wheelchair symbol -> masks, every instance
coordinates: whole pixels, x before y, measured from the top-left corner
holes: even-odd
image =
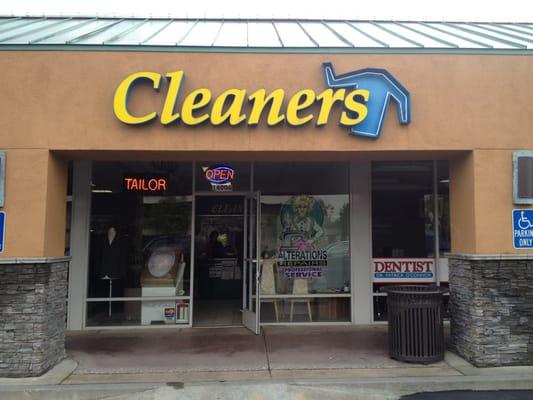
[[[533,228],[533,224],[530,219],[525,216],[525,211],[521,211],[520,213],[520,217],[518,220],[518,227],[523,230],[525,230]]]

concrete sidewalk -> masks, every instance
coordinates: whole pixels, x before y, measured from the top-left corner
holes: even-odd
[[[444,362],[428,365],[402,363],[389,358],[387,352],[387,326],[373,325],[366,327],[341,326],[333,327],[266,327],[262,335],[254,336],[243,328],[163,330],[95,331],[69,334],[67,344],[69,359],[39,378],[19,379],[0,379],[0,398],[8,400],[21,398],[21,391],[27,399],[95,399],[99,398],[134,399],[213,399],[249,399],[338,399],[395,399],[402,395],[424,391],[475,389],[485,390],[506,389],[533,389],[533,367],[477,368],[451,353],[447,353]]]
[[[382,324],[364,327],[345,326],[266,327],[260,335],[254,335],[244,328],[199,329],[146,331],[86,333],[69,335],[67,346],[69,356],[79,364],[77,370],[63,382],[67,384],[77,384],[93,382],[119,383],[124,382],[156,382],[218,380],[258,380],[312,378],[325,376],[346,378],[380,376],[394,377],[401,376],[447,376],[460,374],[443,361],[427,366],[416,364],[407,364],[390,359],[387,352],[387,327]]]

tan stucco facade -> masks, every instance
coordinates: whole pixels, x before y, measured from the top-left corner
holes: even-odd
[[[0,65],[2,85],[0,132],[0,148],[7,151],[7,175],[6,198],[7,225],[4,257],[61,256],[64,250],[66,175],[66,160],[75,158],[98,159],[316,159],[450,159],[450,188],[452,251],[463,253],[525,253],[512,248],[512,151],[533,148],[531,89],[533,85],[533,57],[508,55],[356,54],[268,54],[64,51],[3,51]],[[113,112],[113,95],[118,84],[129,74],[140,71],[168,72],[182,70],[186,73],[181,95],[202,87],[209,88],[215,95],[229,88],[243,88],[251,92],[264,87],[268,91],[281,88],[289,95],[307,87],[321,92],[324,88],[321,63],[331,61],[339,74],[367,67],[385,68],[411,92],[412,122],[407,126],[399,125],[394,105],[389,110],[381,137],[375,140],[350,136],[347,129],[337,125],[339,109],[333,111],[328,126],[317,128],[312,124],[296,128],[286,125],[268,127],[264,124],[251,128],[245,125],[212,127],[207,124],[193,128],[177,124],[165,127],[157,120],[145,126],[128,126],[117,120]],[[161,112],[167,88],[166,81],[158,94],[148,85],[138,86],[131,94],[130,108],[133,113]]]

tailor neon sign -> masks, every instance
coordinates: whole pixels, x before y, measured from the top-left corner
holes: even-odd
[[[276,89],[268,93],[265,89],[259,89],[251,93],[244,89],[230,88],[215,97],[209,89],[205,88],[196,89],[185,95],[180,92],[184,78],[184,71],[180,70],[167,73],[166,77],[169,82],[165,99],[160,115],[155,110],[141,115],[133,115],[128,108],[128,100],[132,90],[137,83],[147,82],[159,93],[163,76],[159,73],[146,71],[132,73],[121,82],[115,92],[113,105],[116,117],[122,122],[129,125],[140,125],[152,122],[157,119],[165,126],[180,123],[187,126],[195,126],[207,123],[216,126],[227,124],[235,126],[245,123],[249,126],[257,126],[263,117],[267,126],[273,127],[283,123],[296,127],[305,125],[313,121],[317,128],[327,124],[335,106],[342,105],[342,110],[338,116],[338,124],[349,129],[350,134],[371,138],[378,138],[383,126],[383,122],[391,100],[397,104],[399,124],[409,124],[411,116],[410,94],[388,71],[381,69],[367,68],[336,76],[331,63],[324,63],[322,67],[326,89],[318,94],[312,89],[303,89],[289,96],[281,89]],[[178,97],[184,98],[178,105]]]
[[[144,192],[162,192],[167,191],[168,187],[168,179],[165,177],[134,177],[126,176],[123,181],[124,185],[124,189],[127,191]]]
[[[207,167],[203,167],[203,171],[206,179],[211,185],[212,191],[233,191],[232,182],[235,178],[236,174],[235,170],[232,167],[224,165],[216,165],[218,166]]]

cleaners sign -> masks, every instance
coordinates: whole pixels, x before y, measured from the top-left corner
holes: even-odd
[[[349,129],[350,134],[371,138],[379,137],[391,99],[397,105],[399,124],[409,124],[411,117],[410,94],[387,70],[372,68],[367,68],[339,75],[336,75],[331,63],[323,63],[322,68],[326,89],[318,93],[308,87],[288,95],[280,88],[268,92],[263,88],[250,92],[241,88],[229,88],[215,97],[209,88],[199,88],[187,93],[182,93],[182,84],[185,78],[185,71],[179,70],[167,73],[168,87],[164,102],[159,114],[155,109],[147,109],[133,114],[127,104],[136,84],[147,81],[158,93],[164,80],[163,75],[157,72],[145,71],[133,73],[125,78],[116,89],[113,102],[114,112],[118,120],[129,125],[141,125],[158,119],[163,126],[195,126],[207,123],[216,126],[227,124],[233,126],[244,124],[256,127],[263,118],[267,126],[272,127],[285,123],[291,126],[302,126],[313,122],[316,127],[324,126],[330,121],[330,114],[334,114],[338,124]],[[334,111],[336,106],[340,106],[339,112]]]
[[[518,209],[513,211],[513,226],[514,248],[519,249],[529,249],[533,248],[533,209]]]
[[[428,283],[435,282],[435,268],[434,259],[430,258],[373,258],[373,281],[380,283]]]

